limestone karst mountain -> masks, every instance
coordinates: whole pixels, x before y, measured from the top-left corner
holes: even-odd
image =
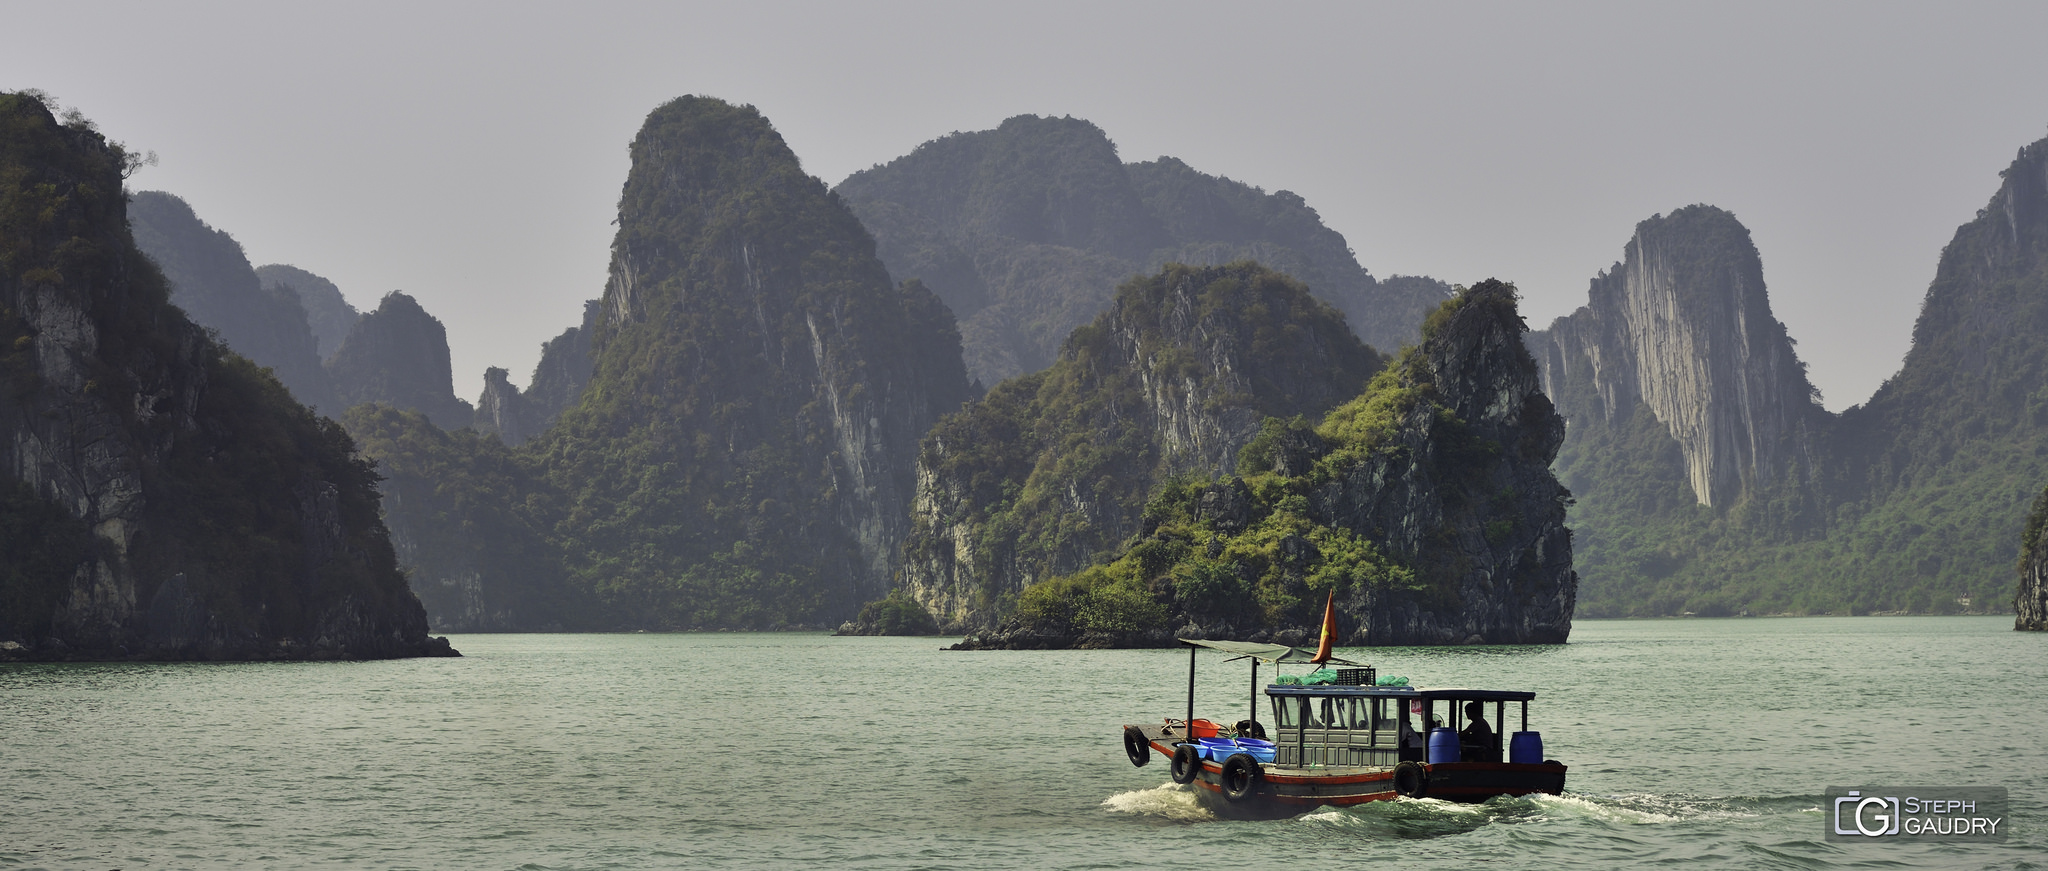
[[[1380,356],[1357,341],[1338,314],[1297,281],[1249,262],[1220,267],[1172,266],[1122,285],[1112,309],[1074,333],[1051,368],[1008,381],[931,429],[918,456],[917,492],[901,587],[951,632],[985,627],[1008,614],[1019,592],[1032,583],[1085,568],[1139,530],[1148,494],[1175,476],[1226,474],[1268,417],[1318,416],[1358,393],[1381,364]]]
[[[703,97],[683,97],[654,110],[631,146],[632,167],[622,193],[610,275],[590,340],[596,366],[579,402],[530,448],[538,451],[571,507],[562,525],[573,573],[634,625],[655,628],[835,625],[889,588],[907,523],[917,439],[970,395],[951,315],[920,283],[893,284],[861,223],[818,180],[804,174],[794,154],[759,111]]]
[[[231,349],[272,370],[297,399],[331,415],[339,409],[321,364],[305,308],[297,295],[266,287],[248,261],[240,245],[231,236],[204,223],[184,200],[165,192],[147,191],[132,195],[129,211],[136,243],[161,269],[172,287],[172,300],[198,324],[215,330]]]
[[[852,175],[834,188],[875,236],[880,256],[897,279],[918,278],[942,298],[958,318],[970,375],[987,385],[1051,365],[1067,335],[1109,308],[1116,287],[1126,279],[1172,262],[1211,266],[1249,258],[1293,275],[1346,315],[1355,331],[1371,346],[1389,351],[1415,339],[1415,325],[1449,294],[1450,287],[1426,278],[1377,281],[1359,266],[1342,236],[1326,226],[1302,198],[1288,191],[1270,192],[1196,171],[1173,157],[1124,165],[1104,131],[1080,119],[1017,116],[993,130],[954,134],[926,143],[905,157]]]
[[[442,429],[454,429],[470,425],[475,409],[454,395],[449,348],[443,323],[425,311],[411,295],[393,290],[384,297],[376,309],[361,316],[325,364],[339,403],[344,409],[371,402],[423,413]]]
[[[1034,584],[1017,596],[1014,616],[961,642],[967,648],[1172,646],[1176,637],[1221,637],[1299,643],[1311,641],[1326,595],[1337,604],[1339,638],[1351,645],[1563,643],[1569,635],[1577,586],[1565,513],[1570,496],[1548,469],[1565,426],[1541,391],[1537,367],[1524,348],[1514,287],[1488,280],[1458,294],[1424,322],[1421,344],[1408,350],[1356,397],[1311,422],[1271,420],[1238,457],[1236,476],[1182,478],[1160,487],[1144,510],[1144,525],[1122,545],[1114,560]]]
[[[376,476],[338,425],[317,417],[268,373],[216,341],[171,303],[171,286],[131,234],[123,177],[126,154],[75,116],[62,125],[38,97],[25,94],[0,94],[0,385],[0,659],[283,659],[451,654],[445,641],[427,638],[424,612],[397,567],[377,511]],[[209,244],[194,248],[221,255],[232,277],[254,277],[224,238],[179,214],[176,226],[204,231]],[[164,196],[143,200],[174,212],[180,205]],[[188,275],[206,275],[198,266],[167,257]]]
[[[316,342],[316,355],[323,360],[332,355],[361,314],[328,279],[291,265],[270,264],[256,267],[256,273],[265,288],[274,292],[287,288],[297,299],[305,311]]]

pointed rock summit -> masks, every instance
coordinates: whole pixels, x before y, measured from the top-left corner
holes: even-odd
[[[816,179],[804,174],[795,155],[758,110],[703,97],[683,97],[653,111],[631,147],[632,167],[622,193],[610,275],[591,336],[595,369],[581,399],[540,443],[554,477],[577,507],[564,528],[578,543],[573,569],[636,626],[671,628],[833,626],[888,590],[906,527],[917,441],[934,420],[969,397],[957,333],[946,307],[919,283],[893,284],[862,224]]]
[[[1761,483],[1783,477],[1798,458],[1808,457],[1827,418],[1783,325],[1773,316],[1763,281],[1761,262],[1747,230],[1727,211],[1698,204],[1641,222],[1627,245],[1625,259],[1593,280],[1588,304],[1529,338],[1550,395],[1570,397],[1564,408],[1567,419],[1612,426],[1641,406],[1667,428],[1681,450],[1691,491],[1700,505],[1725,507]]]
[[[377,309],[361,316],[326,364],[342,408],[373,402],[422,413],[442,429],[456,429],[470,424],[475,410],[453,394],[450,354],[444,324],[426,312],[412,296],[396,290],[384,296]]]

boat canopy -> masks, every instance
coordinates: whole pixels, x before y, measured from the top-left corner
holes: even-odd
[[[1291,685],[1272,685],[1265,688],[1268,696],[1354,696],[1417,699],[1427,701],[1442,699],[1465,701],[1532,701],[1536,694],[1531,691],[1488,690],[1464,688],[1434,688],[1328,685],[1295,686]]]
[[[1314,652],[1288,645],[1232,641],[1187,639],[1181,637],[1180,642],[1188,645],[1213,649],[1244,658],[1252,658],[1260,662],[1294,664],[1313,664]],[[1327,662],[1341,665],[1358,666],[1363,664],[1332,656]]]

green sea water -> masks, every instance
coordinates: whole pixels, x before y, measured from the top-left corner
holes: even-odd
[[[1218,819],[1203,799],[1171,783],[1162,759],[1136,769],[1124,758],[1119,728],[1183,712],[1188,656],[1184,651],[944,652],[944,639],[836,638],[818,634],[471,635],[453,639],[465,658],[360,663],[0,665],[0,868],[418,868],[422,869],[1440,867],[2038,868],[2048,861],[2048,635],[2011,632],[2009,618],[1867,618],[1581,621],[1564,647],[1354,649],[1348,655],[1419,684],[1535,690],[1530,727],[1542,731],[1547,755],[1571,766],[1566,795],[1468,805],[1401,800],[1259,823]],[[2008,843],[1951,846],[1823,841],[1823,790],[1856,785],[1999,785],[2011,791]],[[1199,673],[1197,715],[1233,721],[1244,716],[1248,672],[1209,653]]]

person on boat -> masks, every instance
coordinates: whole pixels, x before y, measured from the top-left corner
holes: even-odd
[[[1483,702],[1471,701],[1466,703],[1464,710],[1468,724],[1459,734],[1461,754],[1464,758],[1473,760],[1490,757],[1493,753],[1493,732],[1483,717],[1484,707]]]
[[[1426,757],[1426,739],[1424,735],[1413,728],[1409,713],[1404,711],[1400,719],[1398,760],[1403,761],[1424,761]]]

